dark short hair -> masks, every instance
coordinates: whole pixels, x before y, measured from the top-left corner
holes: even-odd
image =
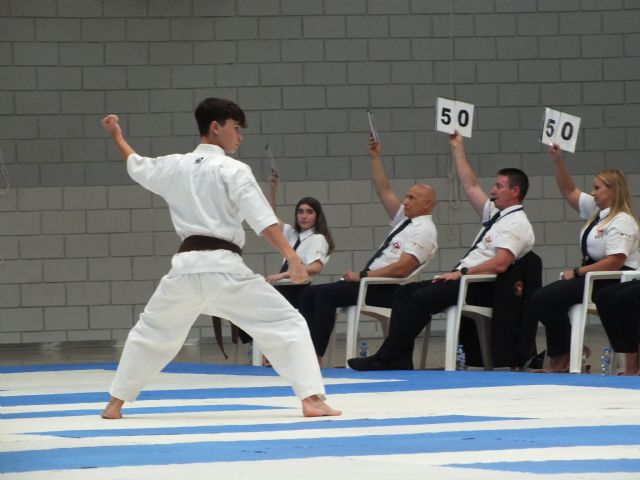
[[[203,100],[198,104],[194,112],[197,123],[200,136],[207,136],[212,122],[216,121],[222,126],[228,118],[237,121],[241,127],[246,128],[247,126],[245,114],[241,108],[235,103],[229,100],[210,97]]]
[[[529,188],[529,183],[528,176],[521,170],[517,168],[503,168],[498,171],[497,175],[505,176],[508,177],[508,183],[510,188],[519,187],[520,191],[520,200],[523,200],[525,198]]]

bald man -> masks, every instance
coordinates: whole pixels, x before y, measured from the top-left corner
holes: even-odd
[[[360,272],[346,271],[341,280],[333,283],[314,285],[306,289],[300,297],[299,310],[308,323],[315,349],[320,361],[324,355],[335,323],[336,308],[356,305],[360,279],[364,277],[405,277],[422,264],[429,261],[434,255],[437,249],[437,233],[431,214],[436,202],[436,194],[432,187],[424,184],[413,185],[407,192],[402,200],[392,191],[389,180],[384,170],[380,156],[381,146],[370,135],[368,153],[371,159],[372,177],[377,195],[391,220],[391,232]],[[367,304],[390,308],[393,301],[393,294],[399,285],[371,285],[367,292]]]
[[[430,321],[432,315],[443,311],[449,306],[456,305],[461,277],[468,274],[499,274],[504,272],[516,261],[532,250],[535,238],[532,227],[523,209],[523,203],[529,184],[527,175],[516,167],[498,170],[494,186],[490,190],[490,198],[483,190],[468,160],[461,135],[457,132],[449,137],[451,150],[462,188],[474,209],[482,217],[483,225],[473,244],[452,271],[443,273],[430,280],[408,284],[398,288],[394,296],[390,321],[389,334],[378,351],[369,357],[348,359],[348,365],[355,370],[413,370],[414,340]],[[470,286],[467,296],[469,303],[476,305],[491,306],[494,298],[494,283],[479,283]]]

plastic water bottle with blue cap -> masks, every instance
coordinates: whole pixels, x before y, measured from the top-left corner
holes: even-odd
[[[363,341],[360,342],[358,357],[363,358],[368,357],[369,355],[368,346],[367,342],[363,340]]]
[[[610,347],[605,347],[602,352],[601,357],[601,375],[611,375],[612,359],[612,351]]]
[[[466,364],[466,355],[464,351],[464,348],[462,344],[459,344],[457,348],[456,357],[456,370],[465,370],[467,369]]]

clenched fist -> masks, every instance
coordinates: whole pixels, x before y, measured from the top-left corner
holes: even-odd
[[[119,124],[119,120],[118,116],[114,114],[110,114],[105,117],[101,120],[101,124],[106,131],[112,136],[122,133]]]

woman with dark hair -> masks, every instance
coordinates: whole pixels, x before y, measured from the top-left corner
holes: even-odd
[[[568,313],[570,307],[581,302],[586,274],[591,271],[632,270],[640,266],[640,257],[638,252],[639,230],[630,194],[624,174],[618,170],[604,170],[596,174],[592,181],[591,195],[580,190],[576,185],[564,161],[560,147],[555,144],[549,150],[549,154],[554,164],[554,172],[560,192],[571,207],[575,209],[586,222],[580,234],[582,260],[580,265],[562,272],[559,280],[536,291],[532,296],[531,303],[534,315],[545,325],[547,341],[547,353],[551,360],[550,365],[546,372],[569,372],[571,326]],[[616,280],[600,280],[594,284],[594,298],[597,298],[598,290],[619,282]],[[585,347],[588,356],[589,350]]]
[[[285,236],[305,265],[307,272],[310,277],[318,275],[329,259],[329,255],[334,249],[334,245],[321,204],[318,200],[312,197],[304,197],[298,201],[295,210],[295,220],[294,225],[286,224],[279,218],[279,223]],[[296,285],[290,284],[280,285],[276,283],[289,277],[286,260],[278,273],[267,276],[266,280],[273,285],[294,307],[298,308],[299,293],[310,284]],[[270,192],[269,199],[272,207],[276,212],[276,196],[279,179],[277,175],[273,174],[269,177]]]

